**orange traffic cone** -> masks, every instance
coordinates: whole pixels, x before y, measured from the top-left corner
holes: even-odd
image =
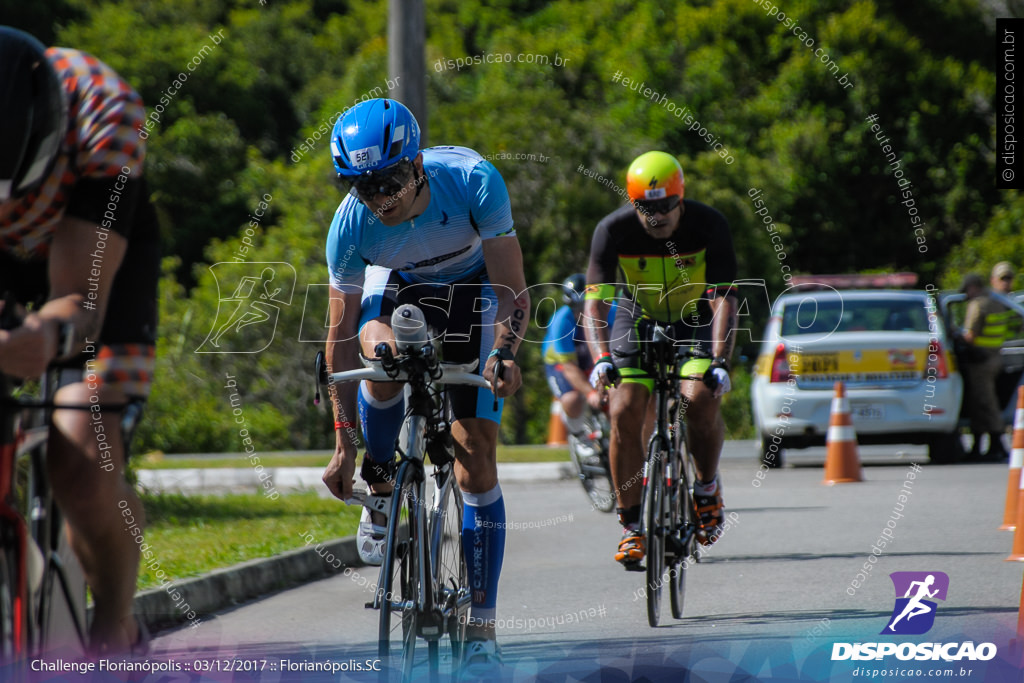
[[[824,483],[829,484],[856,482],[863,481],[857,446],[856,434],[853,428],[849,403],[846,397],[844,383],[835,382],[835,396],[832,403],[829,427],[826,440],[827,451],[825,465]]]
[[[1024,466],[1024,385],[1018,388],[1018,399],[1013,428],[1012,449],[1009,464],[1009,470],[1003,522],[999,530],[1015,530],[1017,521],[1020,484],[1022,466]]]
[[[1024,477],[1018,477],[1019,481],[1018,483],[1017,512],[1013,543],[1011,554],[1005,559],[1008,561],[1024,561]],[[1015,427],[1014,451],[1017,451],[1016,445],[1018,441],[1016,437],[1016,429]],[[1015,418],[1015,426],[1017,421]]]
[[[562,413],[561,406],[557,399],[553,399],[551,403],[549,421],[549,429],[547,442],[546,446],[564,446],[568,444],[568,435],[566,427],[562,417]]]
[[[1017,626],[1017,636],[1020,638],[1024,638],[1024,581],[1022,581],[1021,596]]]

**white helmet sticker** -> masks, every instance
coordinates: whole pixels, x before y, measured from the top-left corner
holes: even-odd
[[[361,168],[375,163],[381,159],[379,148],[375,145],[358,150],[354,150],[351,154],[352,163],[357,168]]]
[[[665,188],[656,188],[652,189],[645,189],[645,199],[658,199],[665,198],[667,195]]]

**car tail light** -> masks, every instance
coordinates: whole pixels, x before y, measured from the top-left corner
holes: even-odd
[[[937,379],[946,379],[949,375],[945,352],[940,341],[934,338],[930,344],[928,350],[928,360],[926,370],[926,377],[934,377]]]
[[[787,359],[786,348],[784,343],[779,343],[776,348],[771,367],[770,382],[774,383],[781,382],[787,382],[790,378],[790,370]]]

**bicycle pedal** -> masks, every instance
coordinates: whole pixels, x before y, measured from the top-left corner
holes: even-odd
[[[622,565],[626,571],[635,572],[642,572],[646,571],[646,567],[641,560],[634,562],[621,562]]]
[[[374,603],[372,601],[364,603],[364,609],[374,609]]]

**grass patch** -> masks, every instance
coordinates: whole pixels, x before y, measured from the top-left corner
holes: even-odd
[[[200,469],[223,468],[244,468],[253,466],[248,457],[243,455],[219,457],[179,458],[167,458],[160,454],[145,454],[133,462],[136,469]],[[258,454],[260,466],[271,468],[280,467],[324,467],[330,462],[331,452],[309,454]]]
[[[145,540],[152,549],[155,566],[141,565],[138,586],[139,590],[161,585],[154,570],[160,569],[171,580],[196,576],[248,560],[267,557],[305,546],[302,535],[308,532],[321,540],[354,535],[362,508],[346,505],[335,499],[320,498],[314,493],[296,493],[271,500],[260,494],[236,494],[221,496],[186,496],[178,494],[142,494],[147,516]]]
[[[252,466],[247,456],[187,458],[167,458],[159,454],[145,454],[134,460],[135,469],[240,468]],[[516,463],[568,461],[568,450],[564,447],[549,447],[542,445],[498,445],[498,463]],[[332,453],[325,451],[321,453],[281,454],[259,454],[260,464],[265,467],[325,467],[330,460]]]

